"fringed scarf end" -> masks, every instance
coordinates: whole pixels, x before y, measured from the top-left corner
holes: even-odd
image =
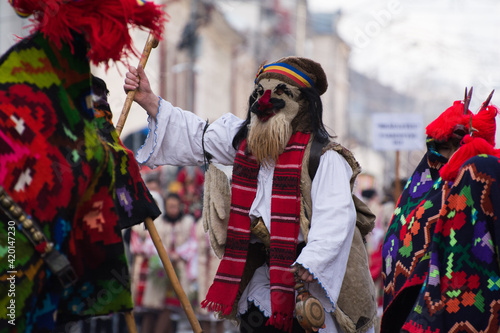
[[[279,330],[285,331],[290,333],[292,329],[293,323],[293,316],[292,316],[278,312],[275,312],[268,320],[266,323],[266,326],[270,326],[269,325],[273,326]]]
[[[219,313],[224,316],[229,316],[232,312],[232,306],[218,303],[205,299],[205,300],[201,302],[201,307],[205,309],[205,307],[208,311],[215,312]]]

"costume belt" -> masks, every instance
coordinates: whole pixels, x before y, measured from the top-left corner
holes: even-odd
[[[22,232],[34,246],[36,251],[41,254],[42,258],[52,273],[57,277],[64,289],[74,284],[78,278],[67,257],[62,254],[53,247],[53,243],[49,242],[48,238],[44,233],[39,225],[10,197],[2,186],[0,186],[0,207],[7,217],[15,222],[18,230]]]

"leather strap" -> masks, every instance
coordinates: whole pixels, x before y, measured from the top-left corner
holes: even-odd
[[[78,279],[76,274],[67,257],[62,254],[54,248],[52,243],[50,242],[40,226],[12,199],[2,186],[0,186],[0,208],[8,218],[16,223],[17,229],[21,231],[33,245],[35,249],[41,256],[44,261],[53,274],[57,276],[63,288],[66,288],[74,284]]]
[[[324,144],[320,142],[315,139],[313,139],[313,141],[311,145],[310,152],[308,170],[311,181],[313,180],[317,170],[319,166],[320,159],[324,145]]]

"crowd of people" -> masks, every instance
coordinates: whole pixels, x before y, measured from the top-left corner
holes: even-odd
[[[144,173],[145,183],[163,214],[153,221],[182,287],[189,299],[205,332],[215,332],[219,333],[223,331],[223,322],[199,307],[199,304],[206,293],[220,261],[213,253],[201,221],[204,174],[200,167],[181,167],[164,172],[160,169]],[[179,300],[172,287],[150,235],[142,223],[131,228],[130,243],[130,261],[132,280],[132,292],[137,317],[141,332],[176,332],[177,324],[183,313]]]

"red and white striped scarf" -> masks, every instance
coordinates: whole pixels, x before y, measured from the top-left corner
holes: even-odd
[[[288,332],[291,332],[295,300],[294,277],[289,268],[296,259],[296,248],[299,231],[300,203],[300,180],[302,160],[305,148],[309,140],[310,134],[298,132],[293,134],[287,146],[276,162],[273,178],[271,205],[271,225],[270,268],[271,301],[272,315],[267,324]],[[256,195],[259,166],[253,156],[246,153],[246,139],[240,146],[235,159],[233,170],[231,204],[230,217],[228,226],[225,253],[219,267],[213,283],[209,290],[205,300],[201,303],[202,307],[227,315],[231,314],[238,291],[246,261],[250,234],[250,222],[249,212]]]

